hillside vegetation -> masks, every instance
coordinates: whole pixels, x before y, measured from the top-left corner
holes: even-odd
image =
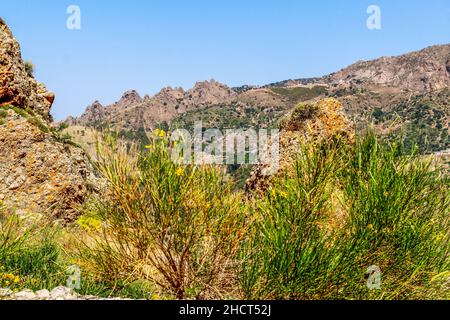
[[[0,264],[4,275],[14,275],[12,289],[29,288],[36,289],[63,282],[65,266],[76,264],[83,269],[81,294],[156,299],[188,298],[309,299],[383,299],[448,298],[449,262],[449,179],[438,166],[431,166],[431,160],[404,153],[401,143],[381,141],[369,130],[352,143],[338,138],[301,146],[293,168],[287,175],[278,177],[263,196],[248,198],[241,191],[235,192],[220,168],[176,165],[170,157],[168,140],[163,132],[154,137],[145,150],[130,149],[112,137],[106,139],[95,163],[98,174],[106,181],[101,195],[93,196],[85,206],[84,213],[75,226],[63,230],[54,226],[45,226],[15,217],[8,208],[1,208]],[[370,290],[367,286],[367,268],[377,266],[382,272],[380,290]]]

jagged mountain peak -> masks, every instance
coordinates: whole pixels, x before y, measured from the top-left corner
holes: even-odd
[[[129,90],[124,93],[119,101],[116,103],[117,105],[127,107],[133,104],[140,103],[142,100],[141,96],[139,94],[136,90]]]

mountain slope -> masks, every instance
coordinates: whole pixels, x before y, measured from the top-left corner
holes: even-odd
[[[336,98],[343,104],[345,112],[359,125],[374,117],[379,132],[386,133],[397,115],[401,116],[409,134],[416,135],[431,134],[431,144],[422,147],[433,151],[449,148],[448,141],[450,110],[446,103],[450,86],[450,44],[429,47],[429,48],[395,57],[384,57],[371,61],[360,61],[335,73],[319,78],[288,80],[261,87],[249,86],[230,88],[213,80],[198,83],[191,89],[186,91],[181,88],[163,88],[156,96],[142,98],[134,91],[126,92],[121,100],[113,105],[104,107],[97,101],[87,108],[85,113],[78,118],[68,118],[66,124],[100,128],[107,127],[119,128],[127,136],[142,137],[135,132],[145,133],[157,127],[168,128],[191,128],[195,120],[203,120],[204,126],[221,128],[236,127],[269,127],[276,126],[279,119],[300,102],[310,102],[326,97]],[[429,108],[431,120],[422,121],[420,109]],[[423,137],[419,137],[418,141],[426,141]],[[415,129],[422,129],[421,133],[417,133]]]

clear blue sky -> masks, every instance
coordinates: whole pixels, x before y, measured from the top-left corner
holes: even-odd
[[[0,0],[0,15],[7,21],[21,45],[24,59],[33,61],[36,67],[36,78],[58,95],[52,111],[57,120],[70,115],[79,115],[89,103],[97,99],[106,104],[117,101],[125,90],[136,89],[142,95],[155,93],[165,86],[191,87],[196,81],[214,78],[231,86],[247,84],[264,84],[285,79],[325,75],[361,59],[367,60],[385,55],[396,55],[431,45],[450,43],[450,0],[313,0],[71,0]],[[74,3],[81,8],[82,30],[76,31],[66,29],[66,8]],[[366,29],[367,7],[372,4],[380,6],[382,14],[382,30],[371,30]]]

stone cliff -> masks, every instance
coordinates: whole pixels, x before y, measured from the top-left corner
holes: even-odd
[[[21,215],[36,215],[51,219],[61,219],[67,222],[71,221],[77,217],[79,207],[83,202],[88,192],[91,175],[89,162],[83,150],[74,146],[60,142],[51,125],[50,109],[55,98],[54,94],[47,91],[44,85],[40,84],[31,76],[27,73],[24,61],[22,59],[19,44],[6,24],[0,21],[0,201],[12,210]]]

